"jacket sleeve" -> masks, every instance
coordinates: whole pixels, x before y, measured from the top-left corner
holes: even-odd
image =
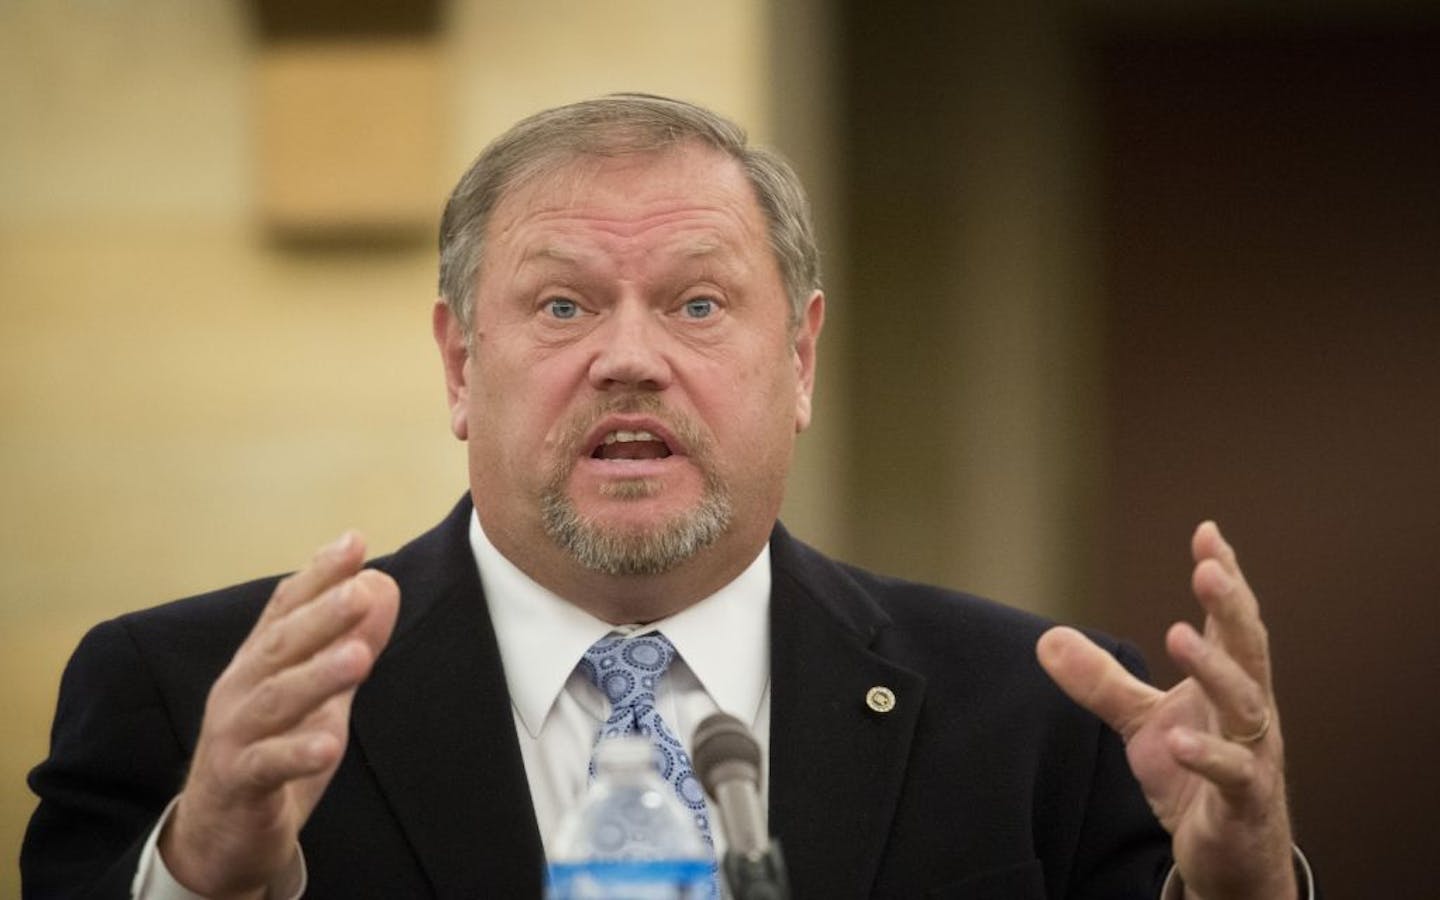
[[[21,849],[22,896],[28,898],[128,898],[143,844],[167,804],[180,789],[188,760],[147,665],[121,619],[99,624],[86,635],[66,667],[62,679],[49,756],[29,774],[29,785],[40,801],[28,827]]]

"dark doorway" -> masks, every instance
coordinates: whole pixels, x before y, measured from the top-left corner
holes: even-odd
[[[1258,34],[1228,31],[1109,34],[1100,41],[1097,72],[1104,138],[1109,459],[1102,560],[1102,624],[1145,641],[1148,656],[1168,681],[1160,635],[1184,600],[1184,540],[1198,516],[1215,516],[1238,547],[1267,614],[1277,661],[1297,825],[1332,897],[1434,897],[1434,813],[1440,794],[1434,763],[1440,740],[1440,704],[1435,695],[1440,594],[1440,31],[1274,27]]]

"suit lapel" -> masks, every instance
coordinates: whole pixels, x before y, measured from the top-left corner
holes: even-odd
[[[467,539],[470,504],[464,501],[440,527],[398,552],[387,568],[401,586],[402,610],[394,638],[356,698],[352,716],[353,739],[379,784],[439,897],[539,896],[544,860],[495,635],[487,612]]]
[[[781,842],[795,897],[866,897],[877,871],[905,773],[912,738],[924,694],[924,678],[877,655],[871,648],[889,618],[838,566],[794,541],[778,525],[772,547],[771,655],[770,830]],[[882,713],[866,702],[872,687],[887,687],[895,697],[894,708]]]

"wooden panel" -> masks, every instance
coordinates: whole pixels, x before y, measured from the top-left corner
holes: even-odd
[[[439,0],[366,0],[362,4],[349,0],[250,0],[252,18],[262,38],[267,41],[298,39],[387,36],[392,38],[404,36],[415,37],[436,35],[441,27],[442,12]]]
[[[257,70],[260,209],[265,225],[283,236],[322,237],[334,233],[432,229],[444,197],[438,181],[442,148],[441,72],[437,46],[430,41],[370,40],[366,41],[311,41],[270,45],[262,50]]]

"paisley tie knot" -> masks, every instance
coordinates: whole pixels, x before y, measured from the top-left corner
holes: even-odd
[[[587,650],[579,666],[580,670],[608,699],[613,709],[625,707],[640,711],[654,708],[657,681],[668,668],[675,656],[674,646],[662,635],[654,633],[631,637],[611,633]]]

